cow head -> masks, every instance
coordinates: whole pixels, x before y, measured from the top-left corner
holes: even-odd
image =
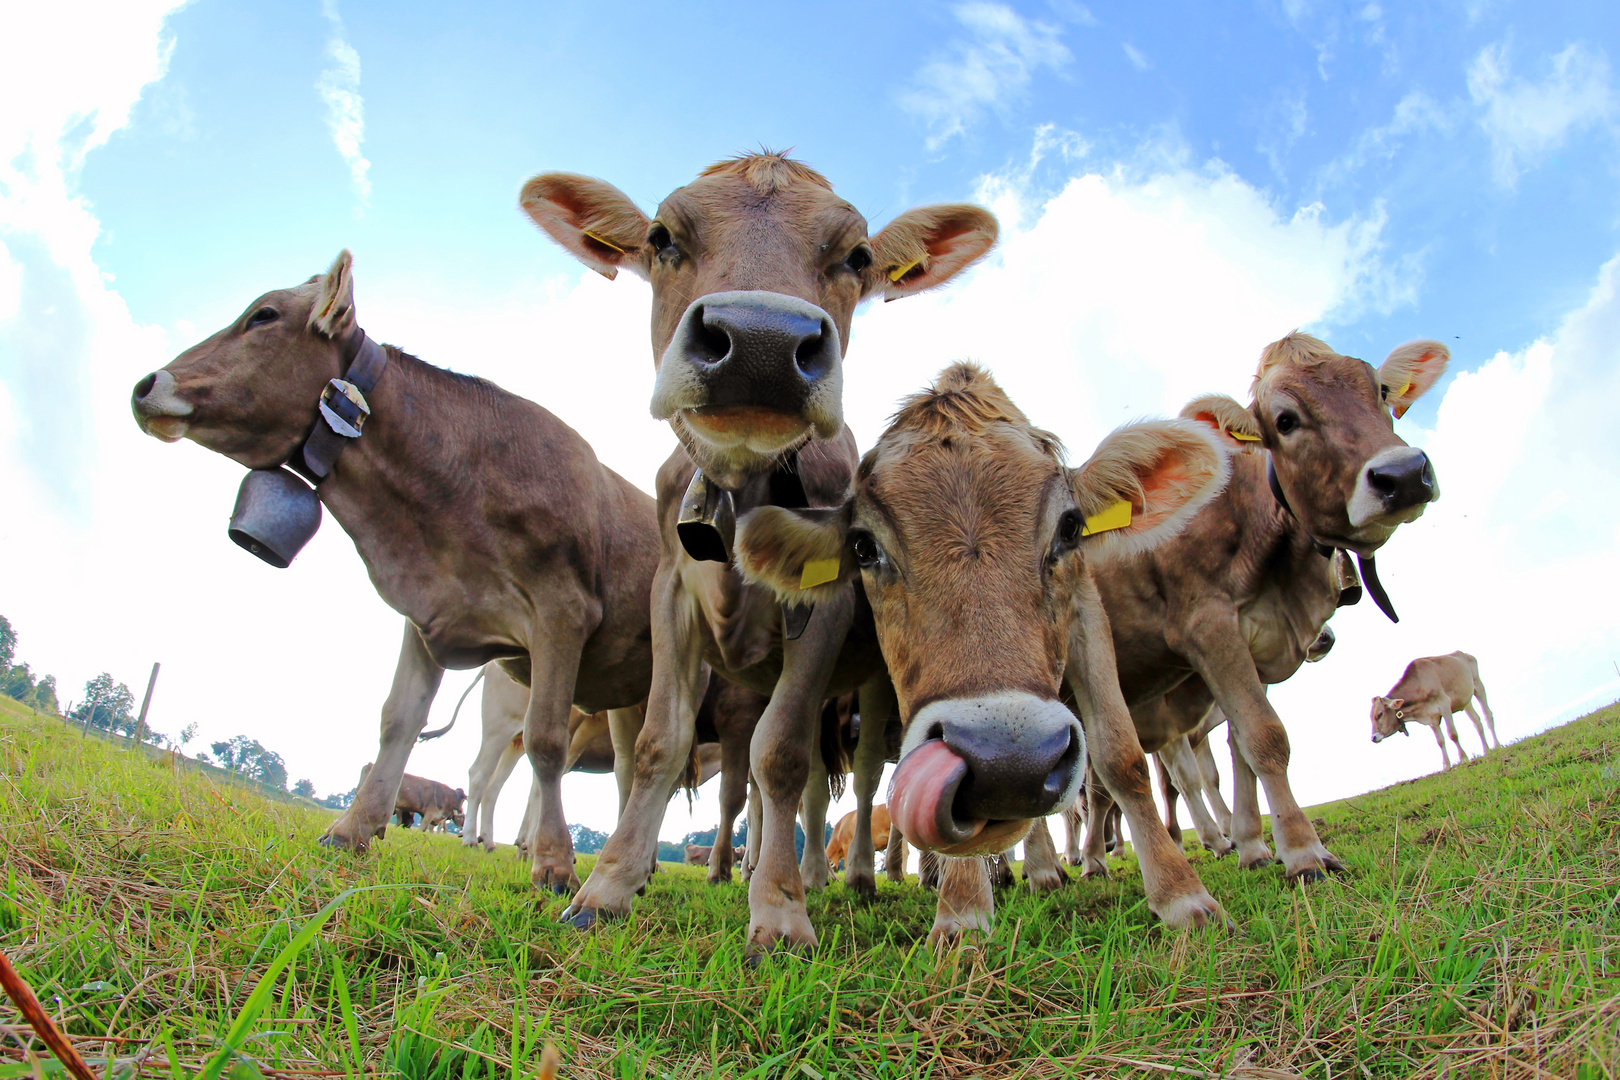
[[[1376,744],[1398,732],[1409,735],[1405,724],[1409,717],[1405,707],[1406,703],[1405,699],[1376,696],[1372,698],[1371,716],[1373,732],[1371,741]]]
[[[148,434],[171,443],[185,437],[253,469],[275,467],[290,458],[309,433],[321,394],[329,379],[342,375],[346,342],[356,325],[351,255],[343,250],[325,275],[316,275],[300,286],[268,292],[255,299],[234,322],[139,381],[133,389],[132,406],[137,424]]]
[[[600,180],[560,172],[537,175],[522,187],[521,206],[539,227],[586,265],[611,278],[622,268],[650,281],[653,294],[651,333],[656,372],[651,412],[669,423],[700,469],[724,487],[736,488],[744,478],[764,472],[810,437],[831,438],[842,426],[842,362],[856,305],[877,294],[893,300],[942,285],[989,251],[998,235],[995,217],[977,206],[952,204],[910,210],[870,237],[865,220],[819,173],[780,154],[758,153],[715,164],[664,200],[651,220],[620,190]]]
[[[908,399],[858,470],[855,491],[842,508],[801,510],[761,507],[743,519],[738,536],[738,562],[745,576],[774,590],[785,601],[803,603],[858,576],[870,603],[905,728],[901,759],[889,795],[890,814],[913,845],[956,855],[1002,851],[1018,840],[1033,821],[1072,799],[1082,779],[1083,735],[1076,718],[1059,699],[1076,602],[1101,605],[1094,588],[1081,591],[1088,560],[1148,548],[1173,533],[1225,484],[1227,458],[1201,426],[1183,421],[1138,424],[1114,431],[1080,469],[1065,468],[1056,438],[1034,427],[982,369],[961,363],[945,370],[930,390]]]
[[[1426,453],[1407,444],[1394,431],[1393,422],[1443,375],[1450,356],[1444,343],[1418,340],[1396,348],[1379,368],[1337,353],[1315,337],[1294,333],[1264,348],[1254,384],[1251,410],[1288,506],[1313,539],[1371,556],[1402,523],[1417,519],[1440,492]]]

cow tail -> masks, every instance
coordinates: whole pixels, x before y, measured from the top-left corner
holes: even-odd
[[[836,699],[829,699],[823,707],[819,744],[822,760],[827,772],[829,793],[832,799],[837,800],[843,796],[846,785],[846,777],[851,763],[843,747]]]
[[[459,715],[460,708],[472,691],[484,677],[486,668],[481,667],[477,675],[458,700],[450,722],[442,728],[422,732],[418,737],[418,741],[426,741],[440,737],[449,732],[454,726]]]
[[[692,810],[701,774],[701,762],[698,751],[699,744],[694,736],[689,753],[688,759],[683,771],[680,782],[686,797],[689,812]]]

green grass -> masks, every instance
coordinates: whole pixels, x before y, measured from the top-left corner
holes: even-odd
[[[534,1075],[547,1040],[562,1050],[562,1077],[1246,1077],[1541,1076],[1589,1079],[1620,1076],[1620,706],[1441,774],[1310,811],[1350,873],[1309,889],[1285,887],[1275,869],[1250,872],[1199,857],[1200,874],[1240,927],[1238,934],[1170,932],[1148,916],[1135,865],[1120,863],[1111,881],[1074,881],[1054,896],[1003,893],[990,939],[938,957],[927,948],[933,894],[884,882],[868,906],[837,885],[810,901],[822,944],[812,956],[777,956],[754,970],[743,965],[744,887],[709,888],[694,869],[666,865],[629,921],[583,937],[556,924],[563,901],[533,895],[515,852],[466,853],[453,838],[395,831],[369,856],[336,855],[314,844],[331,815],[72,731],[0,699],[0,945],[97,1068],[127,1075],[193,1077],[209,1059],[245,1072],[220,1049],[235,1044],[268,1076],[394,1075],[435,1080]],[[295,933],[341,892],[357,887],[275,980],[264,979]],[[5,1038],[0,1078],[34,1075],[16,1038]],[[0,1003],[0,1027],[27,1036],[16,1013]]]

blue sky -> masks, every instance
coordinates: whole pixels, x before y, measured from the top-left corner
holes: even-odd
[[[194,446],[162,447],[136,433],[125,404],[133,381],[236,315],[258,292],[307,278],[346,245],[356,253],[362,323],[430,361],[495,378],[575,423],[608,462],[645,488],[671,441],[645,414],[650,384],[643,286],[597,279],[543,239],[515,209],[516,188],[531,173],[558,168],[606,177],[648,208],[711,160],[751,146],[794,147],[877,225],[918,203],[979,198],[1003,218],[1003,249],[951,292],[865,310],[850,348],[850,421],[865,445],[896,398],[962,354],[985,361],[1079,459],[1110,426],[1216,388],[1243,398],[1259,347],[1300,324],[1372,362],[1406,339],[1435,336],[1453,348],[1452,374],[1402,421],[1402,434],[1434,454],[1445,498],[1380,558],[1405,621],[1392,628],[1367,607],[1339,615],[1340,652],[1274,693],[1295,740],[1296,791],[1309,803],[1431,769],[1426,745],[1368,746],[1365,705],[1413,655],[1464,648],[1479,655],[1507,736],[1533,730],[1584,696],[1615,691],[1614,575],[1619,461],[1601,405],[1615,400],[1620,173],[1620,7],[1598,3],[1113,5],[1037,4],[581,5],[233,4],[203,1],[175,9],[136,3],[23,12],[0,55],[0,464],[15,491],[0,526],[0,608],[22,633],[21,655],[68,689],[106,667],[133,686],[162,658],[155,725],[261,737],[322,790],[346,789],[368,756],[399,630],[334,522],[288,572],[253,565],[220,535],[240,470]],[[284,647],[313,608],[353,610],[345,631],[346,685],[316,703],[306,691],[329,659]],[[455,781],[472,757],[470,731],[419,753],[419,770]],[[612,820],[610,790],[580,780],[577,817],[601,828]],[[680,808],[665,834],[694,826]]]

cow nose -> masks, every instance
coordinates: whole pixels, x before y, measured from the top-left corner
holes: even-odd
[[[153,372],[138,381],[133,390],[133,400],[138,401],[146,397],[152,391],[157,379],[157,372]]]
[[[951,807],[956,819],[1013,820],[1040,817],[1052,812],[1074,787],[1081,764],[1084,738],[1080,725],[1071,712],[1059,703],[1026,694],[1008,694],[950,702],[929,721],[928,734],[939,738],[966,763],[967,770]]]
[[[1383,502],[1388,511],[1398,511],[1428,503],[1436,497],[1435,476],[1431,461],[1423,451],[1412,447],[1405,447],[1398,453],[1379,455],[1366,469],[1366,482]]]
[[[694,301],[684,313],[662,357],[653,402],[654,415],[665,419],[681,409],[751,407],[804,417],[825,437],[835,433],[841,420],[836,399],[841,396],[841,346],[837,328],[823,308],[799,298],[767,291],[738,291],[705,295]]]

